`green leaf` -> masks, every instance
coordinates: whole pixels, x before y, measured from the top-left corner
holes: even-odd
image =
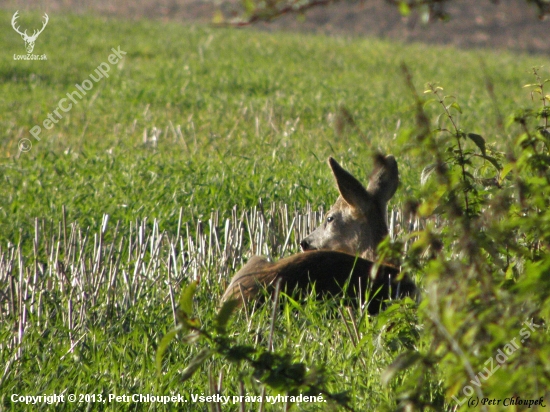
[[[502,168],[501,173],[500,171],[499,181],[500,185],[502,183],[511,170],[513,170],[515,163],[510,162],[510,163],[505,164]]]
[[[438,129],[442,129],[443,122],[447,117],[445,113],[442,113],[437,117],[436,122]]]
[[[423,105],[424,108],[431,104],[435,102],[439,102],[439,100],[434,98],[430,99],[429,99],[424,102]],[[428,93],[432,91],[428,90],[424,92],[427,93]]]
[[[178,326],[168,332],[162,339],[157,350],[156,355],[156,367],[158,376],[160,376],[162,372],[162,359],[165,352],[172,340],[174,339],[178,332],[182,330],[182,326],[178,324]]]
[[[220,9],[216,9],[213,14],[212,20],[212,24],[218,25],[223,24],[225,20],[222,12]]]
[[[210,349],[206,348],[199,352],[191,361],[189,365],[184,370],[182,373],[182,380],[185,381],[191,377],[199,368],[204,362],[207,359],[211,356],[212,352]]]
[[[225,354],[225,357],[231,362],[238,362],[249,359],[251,355],[256,353],[256,349],[253,346],[239,345],[237,346],[231,346]]]
[[[184,330],[196,330],[200,329],[201,325],[200,320],[197,318],[187,316],[187,314],[178,308],[176,311],[176,318],[177,322],[183,326]]]
[[[416,363],[421,360],[422,356],[416,352],[407,352],[399,355],[392,363],[382,374],[381,378],[383,385],[387,385],[392,378],[399,372],[408,369]]]
[[[501,166],[495,158],[491,156],[484,155],[482,157],[493,165],[497,171],[499,171],[501,170]]]
[[[458,103],[456,102],[454,102],[448,107],[456,109],[458,112],[462,114],[462,110]]]
[[[215,321],[214,326],[217,332],[221,334],[226,334],[226,327],[232,315],[239,304],[239,302],[236,298],[225,302],[219,311],[216,317]]]
[[[256,7],[254,1],[252,0],[242,0],[242,5],[245,10],[247,14],[252,14],[254,11]]]
[[[191,317],[192,313],[192,308],[193,298],[199,281],[193,281],[188,285],[184,288],[182,290],[179,301],[179,308],[187,317]]]
[[[467,136],[470,140],[472,140],[481,151],[484,157],[485,155],[486,157],[486,149],[485,142],[484,138],[480,135],[472,133],[468,133]]]
[[[399,5],[399,10],[400,14],[404,16],[408,16],[409,15],[411,11],[409,5],[405,2],[400,2]]]
[[[513,263],[509,265],[507,269],[505,274],[505,278],[508,280],[510,280],[514,278],[514,270],[515,262],[513,262]]]
[[[430,216],[439,205],[440,198],[447,192],[445,186],[439,186],[431,193],[430,197],[419,206],[418,211],[421,216]]]

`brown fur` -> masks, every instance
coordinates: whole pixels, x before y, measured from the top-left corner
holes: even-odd
[[[379,268],[373,281],[370,276],[373,262],[341,252],[323,250],[298,254],[282,259],[275,263],[268,262],[264,257],[254,256],[234,277],[222,300],[225,301],[231,298],[247,301],[256,299],[263,287],[272,292],[279,280],[283,291],[299,296],[307,296],[314,289],[317,298],[328,296],[336,296],[342,293],[343,287],[349,279],[345,297],[354,304],[361,302],[368,303],[368,311],[372,314],[378,313],[385,299],[416,295],[416,288],[413,282],[407,278],[397,281],[399,270],[393,267],[383,265]]]

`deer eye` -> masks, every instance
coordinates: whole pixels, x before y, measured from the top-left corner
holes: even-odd
[[[331,222],[335,219],[334,218],[333,216],[328,216],[326,220],[328,224],[329,223]]]

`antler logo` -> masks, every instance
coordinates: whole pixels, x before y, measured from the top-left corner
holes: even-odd
[[[16,11],[11,21],[13,29],[19,34],[20,34],[23,39],[25,43],[25,47],[28,54],[32,53],[34,48],[36,39],[44,29],[48,23],[49,19],[48,15],[45,12],[43,25],[40,30],[34,30],[31,36],[27,35],[27,29],[23,32],[20,31],[18,26],[16,26],[16,21],[19,16],[17,11]]]

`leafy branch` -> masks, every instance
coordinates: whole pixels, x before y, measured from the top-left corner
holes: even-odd
[[[206,342],[206,347],[199,351],[182,373],[183,382],[193,376],[205,361],[216,355],[231,363],[239,365],[244,363],[252,367],[252,377],[275,390],[284,391],[292,395],[302,393],[306,396],[317,396],[319,402],[327,400],[332,401],[349,411],[355,411],[349,404],[350,400],[346,393],[330,393],[326,388],[326,371],[321,368],[307,368],[304,363],[294,362],[291,355],[287,353],[278,353],[246,345],[238,345],[233,339],[229,337],[227,327],[235,310],[238,305],[236,300],[226,301],[214,319],[212,330],[202,326],[199,320],[193,317],[192,303],[198,283],[192,282],[182,290],[176,315],[177,325],[162,338],[156,356],[157,373],[161,375],[163,357],[171,342],[181,333],[185,334],[180,340],[189,344],[200,341]]]
[[[258,0],[240,0],[243,11],[242,15],[238,19],[226,22],[220,11],[214,18],[214,23],[221,25],[245,26],[264,21],[268,22],[285,15],[290,14],[296,14],[301,15],[310,9],[339,3],[342,0],[270,0],[266,1]],[[446,5],[451,3],[453,0],[386,0],[386,2],[397,8],[402,15],[406,16],[410,14],[412,10],[419,10],[422,16],[423,21],[446,20],[450,17],[446,9]],[[538,9],[539,17],[542,19],[545,15],[550,14],[550,3],[546,0],[526,0],[526,3],[534,3]],[[365,2],[368,0],[361,0]]]
[[[435,370],[446,370],[443,379],[454,409],[466,410],[467,404],[462,400],[474,393],[479,397],[509,394],[520,390],[533,396],[540,393],[535,387],[548,386],[549,376],[526,377],[513,371],[542,367],[540,363],[533,364],[530,352],[548,347],[548,335],[541,331],[521,342],[530,349],[515,351],[513,360],[500,366],[506,373],[506,380],[483,373],[487,360],[494,359],[499,350],[525,331],[526,319],[545,324],[550,312],[550,290],[548,286],[550,238],[550,143],[547,120],[550,97],[545,91],[546,82],[538,69],[534,69],[535,82],[524,87],[532,87],[531,98],[541,102],[540,110],[522,109],[511,116],[506,128],[510,134],[505,155],[492,149],[481,136],[461,130],[454,112],[463,113],[454,96],[444,96],[442,88],[430,83],[426,91],[433,99],[424,101],[417,93],[408,70],[404,66],[405,80],[415,100],[417,125],[412,132],[403,132],[404,143],[416,150],[422,163],[436,162],[424,168],[421,177],[423,185],[422,200],[414,210],[423,224],[411,236],[411,244],[404,259],[404,272],[417,272],[424,278],[425,300],[419,307],[419,318],[425,322],[425,331],[432,345],[428,349],[406,352],[396,359],[382,376],[386,383],[400,372],[410,370],[402,388],[408,399],[420,409],[427,402],[419,388],[424,378]],[[434,126],[425,108],[433,101],[441,109]],[[479,178],[483,169],[497,174],[489,180]],[[438,177],[427,184],[431,173]],[[464,199],[453,194],[465,193]],[[507,314],[521,314],[522,318]]]

